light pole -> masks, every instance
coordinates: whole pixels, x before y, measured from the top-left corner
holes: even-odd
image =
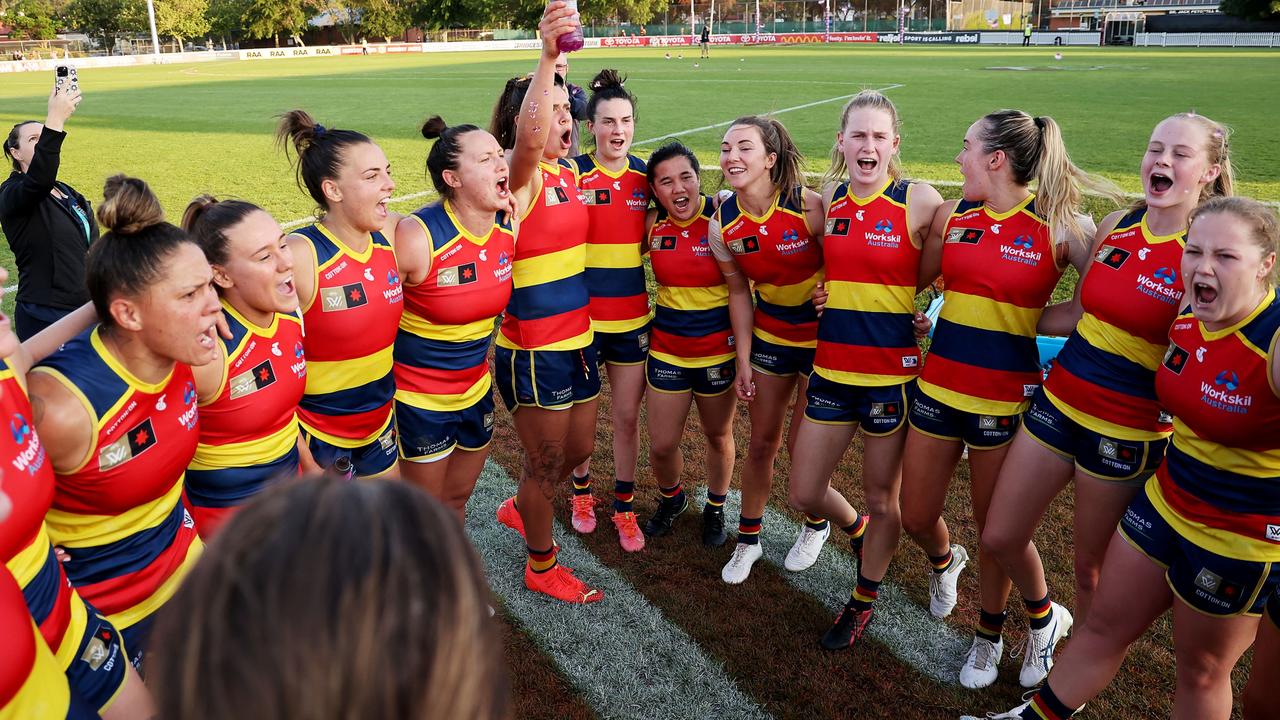
[[[160,51],[156,26],[153,0],[147,0],[147,6],[151,37],[153,44],[153,55],[158,63],[160,60]]]

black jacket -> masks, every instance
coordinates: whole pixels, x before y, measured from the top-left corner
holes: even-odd
[[[97,239],[99,232],[90,202],[69,186],[56,180],[65,133],[44,128],[37,143],[33,159],[27,173],[14,172],[0,186],[0,225],[14,254],[18,272],[17,301],[65,309],[77,308],[89,300],[85,280],[85,258],[89,243]],[[89,242],[79,219],[50,192],[55,186],[83,211],[89,224]]]

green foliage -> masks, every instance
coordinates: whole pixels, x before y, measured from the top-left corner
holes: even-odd
[[[250,0],[242,16],[245,32],[248,37],[264,39],[272,38],[278,48],[280,33],[300,33],[304,28],[307,21],[318,9],[318,5],[312,0],[305,0],[301,2],[294,0]]]
[[[452,2],[440,2],[436,0],[416,0],[409,10],[410,18],[414,26],[429,30],[435,30],[483,25],[494,19],[502,20],[511,17],[512,6],[519,4],[526,4],[528,0],[508,0],[504,3],[499,0],[456,0]],[[545,3],[539,3],[538,17]],[[531,26],[537,26],[535,20]]]
[[[1260,20],[1275,19],[1280,16],[1280,0],[1222,0],[1219,8],[1222,13],[1250,20]]]
[[[202,36],[210,30],[211,24],[208,16],[209,10],[209,0],[154,0],[155,16],[157,33],[162,36],[173,37],[180,46],[184,39]]]
[[[411,14],[408,4],[399,0],[359,0],[360,22],[359,29],[360,35],[366,38],[389,39],[400,35],[411,26]]]
[[[146,8],[143,0],[73,0],[67,7],[68,21],[75,28],[100,41],[107,50],[114,48],[116,36],[123,33],[142,32],[148,25]]]
[[[210,0],[206,15],[209,21],[209,32],[218,37],[234,39],[243,36],[243,17],[249,5],[249,0]]]

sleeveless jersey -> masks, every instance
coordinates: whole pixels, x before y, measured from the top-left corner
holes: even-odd
[[[1104,240],[1080,289],[1084,314],[1064,346],[1046,380],[1044,391],[1063,413],[1085,428],[1115,438],[1142,442],[1168,436],[1171,427],[1162,414],[1155,390],[1155,373],[1168,342],[1168,329],[1181,307],[1184,290],[1179,274],[1185,232],[1156,237],[1147,227],[1145,207],[1127,214]]]
[[[708,243],[708,225],[714,213],[707,198],[701,195],[699,212],[685,223],[671,217],[661,207],[648,236],[650,260],[657,285],[657,303],[651,335],[650,354],[661,361],[680,367],[698,368],[719,365],[735,357],[734,342],[728,308],[728,288]]]
[[[70,695],[66,677],[36,628],[20,590],[11,575],[0,567],[0,637],[4,638],[4,651],[0,653],[0,720],[28,720],[69,717]]]
[[[74,470],[57,474],[53,505],[46,518],[51,540],[70,555],[62,567],[81,595],[122,630],[146,618],[167,601],[203,549],[183,497],[184,473],[197,447],[197,394],[189,366],[178,363],[163,381],[151,385],[135,377],[107,351],[97,326],[80,335],[32,370],[49,374],[79,398],[97,428],[86,459]]]
[[[1007,212],[997,214],[980,203],[961,201],[947,223],[942,258],[945,298],[919,384],[920,389],[959,411],[988,415],[1014,415],[1022,412],[1042,379],[1036,342],[1036,326],[1063,270],[1057,263],[1049,226],[1035,213],[1034,196],[1030,196]]]
[[[471,235],[457,218],[447,200],[421,209],[412,214],[430,240],[431,254],[430,274],[421,284],[405,288],[405,308],[394,348],[396,400],[427,410],[450,412],[466,409],[490,393],[491,382],[486,356],[496,320],[511,298],[515,238],[509,222],[495,220],[485,236]]]
[[[1161,403],[1174,416],[1172,440],[1164,462],[1145,488],[1155,508],[1184,537],[1202,547],[1226,557],[1259,562],[1280,562],[1280,400],[1270,374],[1280,322],[1280,304],[1273,289],[1252,313],[1235,326],[1210,332],[1188,311],[1176,319],[1169,332],[1170,344],[1157,374],[1156,385]]]
[[[908,214],[909,182],[889,180],[879,192],[865,199],[851,194],[847,182],[837,187],[827,211],[823,245],[828,300],[823,316],[819,319],[814,371],[826,379],[854,386],[884,386],[906,383],[919,373],[920,353],[913,333],[914,305],[921,253],[911,236]]]
[[[355,253],[319,223],[293,231],[308,240],[315,254],[315,297],[303,310],[305,355],[307,359],[306,390],[298,410],[299,421],[307,432],[334,446],[348,448],[365,446],[384,432],[391,422],[394,381],[392,371],[394,342],[403,307],[402,289],[393,247],[381,233],[371,233],[368,248],[362,253]]]
[[[300,319],[291,314],[275,313],[270,327],[257,327],[223,300],[224,316],[233,336],[230,341],[219,339],[224,345],[224,368],[221,388],[214,398],[200,406],[199,443],[186,476],[186,491],[202,537],[209,538],[228,515],[227,511],[239,506],[261,490],[268,481],[298,472],[297,440],[298,434],[297,407],[305,388],[307,371]]]
[[[0,524],[0,557],[21,588],[29,612],[39,628],[44,642],[58,659],[59,667],[69,667],[73,661],[88,621],[87,610],[55,556],[45,523],[45,515],[53,502],[55,483],[53,471],[32,422],[32,412],[23,386],[5,361],[0,359],[0,421],[7,425],[8,433],[0,432],[0,460],[4,461],[3,491],[12,499],[12,512],[8,519]]]
[[[645,222],[650,194],[644,161],[628,154],[626,168],[615,173],[598,164],[593,155],[585,154],[573,159],[583,199],[586,203],[590,220],[587,243],[586,277],[590,299],[589,308],[593,331],[619,333],[643,327],[650,319],[649,300],[641,255],[645,233]]]
[[[817,316],[812,304],[812,293],[822,276],[823,264],[822,249],[809,233],[802,205],[803,190],[796,188],[785,196],[779,195],[765,216],[757,218],[741,209],[735,193],[718,208],[722,239],[747,278],[754,283],[756,302],[753,333],[762,339],[783,346],[812,348],[816,346]]]
[[[587,208],[580,196],[576,178],[564,160],[557,164],[539,163],[539,190],[521,220],[512,280],[513,290],[496,342],[501,347],[518,350],[576,350],[588,346],[593,340],[589,309],[589,294],[585,278],[586,244],[589,220]]]

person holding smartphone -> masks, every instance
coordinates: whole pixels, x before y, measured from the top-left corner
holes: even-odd
[[[33,120],[13,125],[3,144],[4,153],[11,163],[14,172],[0,186],[0,225],[14,254],[19,276],[14,315],[15,329],[20,340],[27,339],[89,300],[85,284],[85,257],[89,246],[98,238],[99,232],[90,203],[79,192],[57,179],[62,145],[66,137],[64,126],[81,101],[81,94],[72,67],[58,66],[55,86],[49,97],[47,117],[43,123]]]

